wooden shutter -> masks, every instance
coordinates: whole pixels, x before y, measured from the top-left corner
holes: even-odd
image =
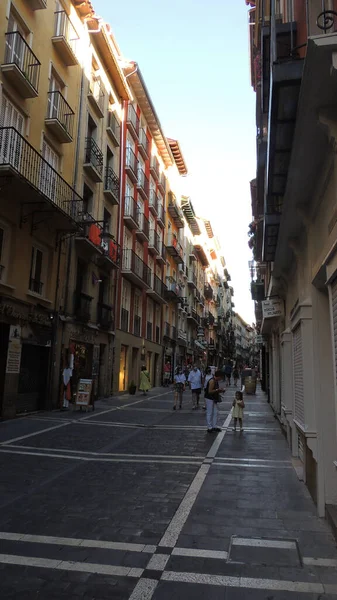
[[[304,405],[303,374],[302,347],[301,324],[293,331],[293,353],[294,375],[294,387],[295,409],[295,418],[301,425],[305,425]]]

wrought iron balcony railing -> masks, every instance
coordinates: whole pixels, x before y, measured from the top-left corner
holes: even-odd
[[[133,133],[138,136],[139,132],[139,118],[133,105],[129,104],[128,108],[127,119],[127,125],[133,129]]]
[[[25,139],[17,130],[12,127],[2,127],[0,130],[0,166],[6,166],[12,171],[16,172],[20,177],[24,181],[32,187],[55,206],[76,221],[79,220],[80,213],[83,213],[83,201],[75,191],[57,172]]]
[[[166,289],[166,285],[164,283],[157,275],[153,274],[152,279],[152,284],[151,286],[158,296],[163,297]]]
[[[106,167],[105,176],[104,186],[104,190],[111,192],[116,198],[118,201],[119,199],[120,185],[118,176],[115,173],[111,167]]]
[[[43,287],[43,282],[40,281],[31,277],[30,276],[29,285],[29,290],[37,294],[42,295]]]
[[[159,162],[156,156],[152,156],[150,164],[150,170],[152,175],[158,180],[159,176]]]
[[[16,66],[28,82],[35,92],[33,95],[37,95],[38,91],[40,69],[41,63],[31,49],[21,34],[17,31],[13,32],[9,32],[5,34],[5,54],[3,66],[6,65],[16,65]],[[9,69],[2,68],[5,73]],[[32,96],[24,96],[28,98]]]
[[[47,119],[56,119],[60,124],[68,135],[73,139],[73,132],[74,112],[65,99],[61,92],[57,91],[49,91],[48,94],[48,98]]]
[[[134,251],[128,249],[124,249],[122,257],[122,270],[125,271],[130,272],[145,283],[146,285],[150,287],[151,281],[151,270],[144,262],[140,257],[136,255]]]
[[[150,230],[149,239],[149,246],[153,248],[158,252],[160,252],[160,239],[158,233],[153,229]]]
[[[92,98],[95,102],[99,111],[101,117],[104,113],[104,92],[103,85],[99,77],[92,75],[89,85],[89,99]]]
[[[158,221],[161,221],[162,224],[165,225],[165,210],[163,204],[162,204],[158,202]]]
[[[131,218],[138,225],[139,225],[140,215],[138,206],[136,202],[132,196],[127,196],[125,197],[124,206],[124,218]]]
[[[144,239],[148,240],[149,238],[149,221],[145,215],[144,213],[140,213],[139,216],[138,221],[139,225],[139,229],[137,233],[138,237]]]
[[[77,46],[79,37],[73,25],[72,24],[68,15],[64,10],[55,11],[55,20],[54,37],[51,39],[58,49],[66,65],[69,66],[77,64]]]
[[[110,110],[108,112],[107,126],[107,130],[110,131],[114,138],[115,142],[119,145],[120,139],[120,124],[117,119],[114,112]]]
[[[87,294],[81,291],[75,290],[74,295],[74,314],[76,319],[80,321],[86,322],[90,320],[91,312],[91,303],[93,298]]]
[[[85,163],[90,164],[94,167],[100,176],[102,178],[103,166],[103,154],[101,150],[95,141],[93,137],[87,137],[85,141],[86,144],[85,149]]]
[[[158,213],[158,198],[154,189],[152,188],[151,187],[149,194],[149,206],[150,210],[156,214]]]
[[[139,132],[139,141],[138,146],[139,144],[139,149],[145,158],[147,158],[149,154],[149,142],[145,131],[142,127]]]
[[[126,150],[126,169],[131,170],[133,175],[135,179],[138,179],[137,166],[138,168],[138,161],[131,147],[127,147]]]
[[[138,165],[137,174],[137,187],[140,193],[144,199],[147,199],[149,194],[149,181],[140,165]]]

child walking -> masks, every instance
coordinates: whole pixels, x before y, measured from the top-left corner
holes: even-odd
[[[239,420],[240,430],[241,433],[243,430],[243,410],[245,406],[243,398],[243,393],[240,391],[236,391],[235,396],[233,402],[233,410],[232,415],[234,419],[234,424],[233,431],[236,431],[237,421],[238,420]]]

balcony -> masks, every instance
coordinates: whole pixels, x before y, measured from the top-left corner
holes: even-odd
[[[112,306],[102,303],[99,302],[97,305],[97,324],[103,329],[107,330],[111,330],[113,327],[113,325]]]
[[[143,199],[143,200],[147,200],[149,196],[149,181],[140,165],[138,166],[137,175],[137,189],[140,195]]]
[[[167,277],[166,280],[166,288],[165,293],[167,300],[170,300],[176,302],[180,302],[181,300],[181,291],[180,287],[176,281],[171,277]]]
[[[179,345],[186,346],[187,344],[187,333],[181,329],[178,329],[177,336],[177,340]]]
[[[139,337],[141,336],[141,317],[138,315],[134,315],[134,319],[133,334]]]
[[[156,156],[152,156],[151,158],[150,165],[150,172],[153,177],[157,182],[159,178],[159,162]]]
[[[152,322],[147,321],[146,326],[146,339],[150,341],[152,341],[153,330],[153,326]]]
[[[148,160],[149,156],[149,141],[143,128],[141,128],[139,134],[138,148],[141,155],[143,156],[144,160]]]
[[[47,7],[47,0],[28,0],[28,3],[31,9],[31,10],[35,10],[46,9]]]
[[[110,269],[115,269],[119,268],[120,264],[120,260],[121,250],[119,244],[110,235],[110,239],[105,237],[101,239],[101,255],[96,258],[98,265]]]
[[[140,213],[139,216],[139,224],[138,229],[136,233],[137,238],[143,241],[148,241],[149,239],[149,221],[146,217],[144,213]]]
[[[183,249],[177,238],[174,234],[170,233],[169,235],[168,233],[167,241],[166,245],[167,253],[174,258],[175,262],[180,263],[184,262],[183,261]]]
[[[103,86],[101,81],[101,79],[93,75],[89,83],[89,88],[88,99],[97,116],[100,118],[104,118],[104,101],[105,99]]]
[[[177,328],[175,326],[171,326],[171,339],[175,341],[177,340]]]
[[[259,301],[263,301],[265,298],[265,285],[263,281],[252,281],[251,284],[251,290],[252,300],[259,302]],[[233,307],[233,302],[232,305]]]
[[[52,38],[52,42],[56,50],[66,66],[73,66],[79,64],[77,57],[77,45],[79,37],[70,20],[66,12],[64,11],[57,11],[55,14],[55,24],[54,35]]]
[[[170,324],[168,322],[164,322],[164,324],[163,337],[170,338],[171,330]]]
[[[208,301],[212,301],[213,299],[213,290],[210,284],[206,283],[204,287],[204,295],[206,300]]]
[[[165,214],[166,212],[164,208],[163,204],[162,204],[158,202],[158,212],[157,221],[160,226],[164,228],[165,226]]]
[[[77,223],[83,210],[83,200],[75,191],[39,153],[12,127],[2,127],[0,131],[0,175],[11,177],[11,198],[29,198],[37,204],[41,205],[43,211],[49,210],[53,215],[55,228],[64,231],[77,229]]]
[[[157,276],[154,274],[152,274],[152,278],[151,285],[150,289],[147,290],[147,295],[149,296],[158,303],[162,304],[166,303],[166,286],[162,280]]]
[[[94,222],[94,218],[89,214],[83,215],[83,220],[80,233],[77,234],[76,239],[75,237],[77,246],[81,249],[81,253],[85,254],[89,258],[95,255],[101,256],[102,249],[101,251],[102,238],[101,236],[103,231],[102,226]]]
[[[131,147],[127,147],[126,150],[126,156],[125,171],[128,176],[129,176],[133,183],[138,183],[138,161]]]
[[[144,261],[131,250],[125,248],[122,252],[122,262],[121,271],[122,275],[132,283],[144,289],[150,288],[151,283],[151,270],[144,262]]]
[[[193,269],[188,269],[187,282],[188,286],[192,288],[193,289],[197,289],[197,278],[195,274],[192,270]]]
[[[34,293],[42,296],[43,290],[43,282],[40,281],[31,277],[30,276],[29,283],[29,290]]]
[[[7,80],[16,90],[22,98],[34,98],[38,96],[38,91],[40,68],[41,64],[25,40],[18,31],[14,32],[5,33],[5,53],[4,62],[1,66],[1,70],[4,76]]]
[[[126,196],[124,202],[124,223],[131,229],[139,229],[139,224],[140,218],[139,209],[137,204],[132,196]]]
[[[160,175],[158,182],[158,188],[162,193],[164,196],[166,192],[166,178],[163,172]]]
[[[182,212],[180,208],[177,203],[176,198],[172,192],[169,192],[168,197],[169,195],[168,211],[176,227],[179,229],[184,227],[184,217]]]
[[[151,188],[150,190],[149,197],[149,209],[154,216],[157,216],[158,214],[158,198],[154,189]]]
[[[139,131],[139,118],[133,105],[129,103],[128,107],[127,118],[126,123],[127,127],[131,134],[134,139],[136,140],[138,139]]]
[[[111,167],[106,167],[105,173],[104,184],[104,188],[103,192],[105,196],[110,202],[113,205],[119,205],[119,198],[120,188],[119,179]]]
[[[85,171],[92,180],[97,183],[103,181],[103,154],[95,141],[92,137],[87,137],[85,141],[85,157],[83,167]]]
[[[91,303],[93,298],[87,294],[81,291],[74,291],[74,315],[77,321],[86,322],[90,321],[91,311]]]
[[[48,92],[48,103],[47,116],[45,120],[45,125],[60,143],[69,143],[73,141],[73,131],[74,113],[73,111],[63,96],[60,91],[55,91],[51,92]]]
[[[155,257],[159,264],[160,263],[164,265],[166,264],[166,261],[167,253],[165,244],[162,242],[160,242],[159,250],[159,254]]]
[[[158,233],[153,229],[150,230],[148,249],[149,252],[155,255],[159,255],[160,253],[160,239]]]
[[[107,126],[107,132],[112,140],[114,144],[117,148],[120,144],[120,124],[116,117],[114,112],[110,110],[108,111]]]
[[[127,309],[123,308],[121,308],[121,322],[120,327],[122,331],[128,332],[129,328],[129,312]]]
[[[203,245],[199,244],[195,244],[194,247],[194,254],[195,252],[197,256],[201,263],[203,267],[205,267],[209,266],[209,262]]]
[[[193,324],[196,325],[200,325],[201,321],[201,319],[194,308],[190,307],[188,307],[187,314],[187,320]]]

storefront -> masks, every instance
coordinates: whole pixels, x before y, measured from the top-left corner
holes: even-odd
[[[1,416],[5,418],[12,418],[19,413],[36,411],[47,408],[48,385],[50,354],[52,339],[52,313],[45,309],[9,298],[0,295],[0,398]]]

